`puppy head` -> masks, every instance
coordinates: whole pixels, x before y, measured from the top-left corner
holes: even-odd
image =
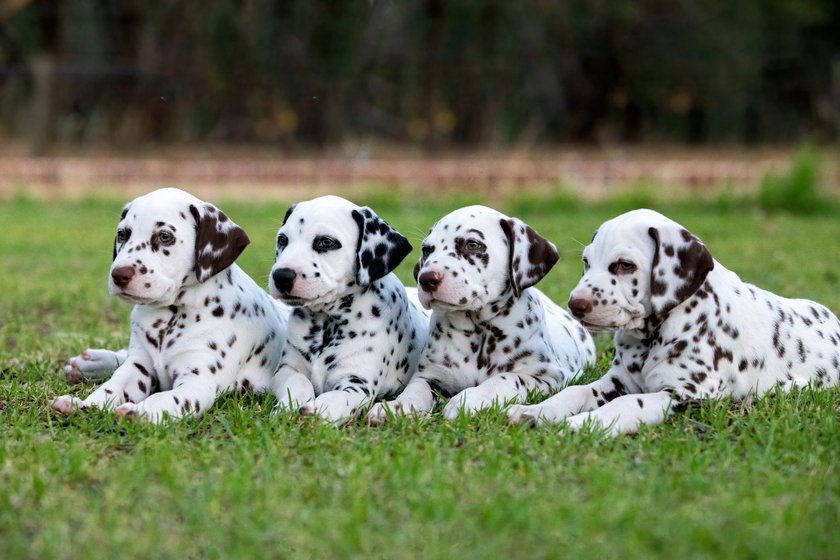
[[[637,329],[643,326],[645,318],[651,315],[664,315],[691,296],[703,283],[715,264],[712,256],[699,239],[677,223],[651,210],[642,209],[628,212],[602,224],[583,253],[584,274],[570,296],[569,310],[588,327],[610,329]]]
[[[483,206],[471,206],[454,211],[437,222],[423,241],[421,258],[415,267],[419,297],[423,307],[449,311],[473,311],[481,309],[490,303],[510,296],[519,297],[522,291],[535,284],[546,275],[559,258],[555,247],[520,220]]]
[[[178,189],[163,188],[137,198],[124,207],[117,229],[113,251],[113,262],[110,269],[109,292],[135,304],[162,306],[173,304],[182,287],[205,281],[231,265],[249,243],[248,235],[216,207]]]
[[[334,301],[346,294],[367,286],[390,273],[412,249],[409,242],[368,207],[360,207],[338,196],[325,196],[291,206],[277,235],[276,259],[270,275],[269,288],[272,295],[290,305],[317,308]]]

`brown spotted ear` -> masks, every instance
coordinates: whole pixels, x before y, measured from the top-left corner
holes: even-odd
[[[118,233],[114,237],[113,251],[112,262],[117,259],[116,258],[119,246]],[[130,207],[132,203],[127,203],[123,208],[118,224],[122,222],[126,217]]]
[[[359,238],[357,246],[357,268],[356,279],[359,285],[365,286],[385,276],[397,267],[410,252],[412,248],[408,240],[382,219],[368,207],[363,207],[358,210],[352,210],[352,216],[359,228]]]
[[[195,263],[194,268],[196,276],[199,282],[203,282],[232,265],[250,241],[245,231],[228,218],[224,213],[211,204],[205,203],[198,206],[191,204],[189,208],[196,222]]]
[[[523,222],[516,218],[500,219],[500,225],[508,240],[510,249],[509,272],[511,283],[515,296],[519,297],[523,290],[536,284],[547,274],[559,259],[559,254],[554,244],[543,238]]]
[[[714,260],[704,244],[695,236],[685,229],[676,226],[661,228],[649,227],[648,232],[655,245],[650,282],[651,304],[655,315],[663,315],[687,299],[701,287],[710,271],[714,268]]]

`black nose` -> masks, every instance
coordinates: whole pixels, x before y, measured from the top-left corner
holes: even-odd
[[[135,270],[133,266],[123,266],[112,270],[111,275],[113,281],[115,285],[121,288],[125,288],[131,281],[135,274]]]
[[[587,313],[591,312],[593,307],[591,299],[577,297],[579,298],[571,298],[568,303],[568,307],[574,316],[578,318],[584,317]]]
[[[419,275],[418,282],[421,288],[425,291],[430,293],[435,291],[439,286],[443,280],[443,276],[440,272],[434,271],[425,271]]]
[[[280,268],[272,271],[272,278],[275,286],[281,293],[288,294],[292,290],[296,276],[297,276],[295,271],[289,268]]]

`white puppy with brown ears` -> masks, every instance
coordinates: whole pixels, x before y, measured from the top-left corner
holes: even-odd
[[[742,281],[736,274],[715,261],[700,239],[677,223],[656,212],[644,209],[625,213],[602,224],[583,253],[584,272],[568,303],[573,313],[590,328],[615,331],[615,359],[604,377],[587,385],[569,387],[544,402],[530,406],[514,406],[508,411],[511,422],[566,423],[573,430],[589,423],[605,428],[613,435],[636,432],[641,423],[657,424],[690,401],[729,396],[739,401],[749,395],[806,386],[836,385],[840,379],[840,321],[827,308],[809,300],[783,298]]]
[[[271,272],[269,286],[271,294],[294,308],[289,323],[287,343],[273,383],[273,390],[278,399],[277,410],[298,410],[305,415],[314,414],[338,424],[348,421],[357,410],[379,396],[394,393],[406,384],[414,371],[426,340],[428,318],[392,271],[412,249],[409,242],[370,209],[335,196],[325,196],[291,206],[287,212],[277,238],[276,261]]]
[[[435,390],[454,396],[445,407],[444,415],[447,419],[509,400],[523,400],[531,390],[552,391],[561,387],[586,365],[594,362],[594,344],[586,330],[566,312],[533,286],[547,274],[559,257],[554,246],[521,221],[484,206],[471,206],[451,212],[432,227],[422,246],[422,256],[415,269],[421,303],[432,312],[429,338],[415,375],[402,393],[393,401],[373,405],[367,421],[376,424],[386,420],[389,409],[393,414],[411,414],[432,410]]]
[[[216,207],[178,189],[160,189],[132,201],[124,208],[116,234],[108,286],[111,293],[133,304],[129,348],[125,354],[102,351],[104,368],[120,361],[111,378],[83,400],[66,394],[51,401],[51,407],[63,414],[89,407],[112,409],[120,416],[137,416],[155,422],[188,414],[201,414],[211,407],[220,392],[235,389],[266,390],[279,361],[285,337],[288,308],[274,301],[233,262],[250,242],[245,232]]]

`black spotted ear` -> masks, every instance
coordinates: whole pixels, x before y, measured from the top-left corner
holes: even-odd
[[[284,216],[281,226],[285,225],[291,215],[294,211],[296,207],[296,204],[292,204],[287,210]]]
[[[119,244],[118,243],[117,233],[115,235],[113,247],[113,251],[112,262],[116,259]],[[126,217],[130,207],[132,203],[129,203],[124,206],[118,223],[122,222]]]
[[[397,267],[410,252],[412,248],[408,240],[367,207],[352,211],[352,216],[359,228],[359,240],[357,246],[357,265],[356,278],[359,285],[365,286],[385,276]]]
[[[523,290],[536,284],[549,272],[559,259],[559,254],[554,244],[540,236],[533,229],[517,218],[500,219],[501,227],[508,240],[510,249],[509,270],[511,285],[516,297],[520,296]]]
[[[687,299],[701,287],[710,271],[714,268],[714,260],[702,241],[685,229],[675,226],[662,228],[650,227],[648,232],[655,245],[651,270],[650,287],[652,309],[656,315],[663,315]]]
[[[189,209],[196,222],[195,263],[194,268],[196,277],[201,283],[232,265],[250,242],[246,232],[213,205],[205,203],[200,205],[190,205]]]

